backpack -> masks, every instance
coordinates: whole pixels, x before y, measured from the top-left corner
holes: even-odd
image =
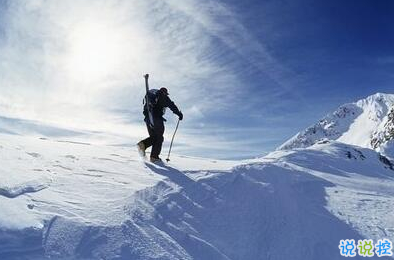
[[[150,89],[145,96],[143,100],[144,110],[153,110],[153,109],[156,105],[158,101],[159,97],[159,90],[157,89]]]
[[[160,98],[160,93],[158,89],[150,89],[143,100],[143,113],[147,119],[151,122],[153,121],[153,115],[154,113],[161,113],[161,116],[165,116],[164,115],[166,112],[166,107],[163,107],[161,111],[162,112],[158,112],[160,111],[156,109],[156,105],[158,104],[159,96]],[[146,105],[146,97],[148,102]],[[165,120],[163,117],[164,120],[165,122]]]

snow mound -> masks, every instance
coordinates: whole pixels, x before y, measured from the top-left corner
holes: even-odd
[[[230,170],[190,171],[185,172],[171,166],[163,165],[146,164],[151,172],[164,178],[155,185],[136,192],[127,200],[124,209],[128,217],[125,221],[113,226],[86,226],[68,219],[58,219],[46,228],[45,252],[53,258],[60,255],[84,257],[91,259],[341,259],[338,248],[339,240],[347,238],[357,239],[370,238],[377,240],[383,237],[394,239],[393,219],[387,216],[393,215],[394,195],[392,189],[394,182],[394,170],[383,160],[381,155],[372,150],[336,142],[318,143],[310,148],[284,152],[276,152],[253,163],[248,163],[237,166]]]
[[[139,157],[136,151],[123,147],[87,144],[67,139],[67,141],[49,138],[30,137],[17,135],[0,134],[0,209],[0,259],[42,259],[46,256],[61,260],[65,257],[87,259],[100,254],[108,257],[105,259],[133,259],[126,253],[122,253],[129,243],[136,250],[134,254],[146,259],[161,257],[168,260],[172,250],[178,252],[173,259],[186,259],[178,245],[174,244],[172,249],[167,243],[164,247],[161,241],[166,241],[167,235],[146,225],[141,227],[130,221],[128,209],[136,192],[154,186],[166,177],[153,173]],[[231,168],[236,163],[175,156],[173,158],[189,171]]]
[[[119,260],[142,259],[202,259],[207,260],[234,259],[291,259],[295,260],[322,259],[341,259],[338,248],[340,239],[387,238],[394,240],[394,223],[391,217],[394,213],[394,170],[389,160],[384,156],[370,149],[332,141],[319,142],[308,148],[273,152],[266,157],[247,162],[227,162],[205,159],[175,156],[170,164],[156,165],[139,160],[136,152],[127,148],[58,142],[54,140],[0,134],[1,149],[9,151],[6,159],[0,158],[1,163],[9,162],[7,170],[2,168],[3,173],[0,184],[14,183],[15,187],[32,187],[17,179],[20,172],[21,179],[36,181],[47,187],[32,193],[21,193],[17,196],[0,196],[0,242],[0,259],[10,260],[23,259],[36,260],[48,258],[57,260],[66,259],[98,259]],[[29,162],[19,164],[20,158]]]
[[[277,150],[282,150],[298,148],[306,148],[324,139],[335,140],[345,143],[370,148],[377,148],[387,140],[380,141],[376,141],[381,135],[385,136],[384,132],[390,127],[387,123],[390,111],[394,106],[394,94],[389,94],[378,93],[353,103],[347,104],[341,106],[333,113],[329,114],[314,125],[309,127],[305,130],[300,132],[280,146]]]

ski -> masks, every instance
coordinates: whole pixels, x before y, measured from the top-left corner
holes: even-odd
[[[149,92],[149,84],[148,82],[149,74],[145,74],[144,76],[145,80],[146,92],[145,99],[145,103],[147,107],[148,117],[148,121],[150,122],[147,122],[149,126],[149,127],[153,128],[154,126],[154,122],[152,112],[152,105],[150,103],[149,96],[148,98]]]

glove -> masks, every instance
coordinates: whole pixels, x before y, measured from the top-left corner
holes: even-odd
[[[183,120],[183,116],[182,112],[179,112],[178,115],[180,121]]]

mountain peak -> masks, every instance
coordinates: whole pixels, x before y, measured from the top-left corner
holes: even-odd
[[[392,140],[391,136],[392,124],[390,120],[391,111],[394,107],[394,94],[380,93],[376,93],[353,103],[344,104],[337,109],[320,120],[315,124],[300,132],[280,146],[277,150],[282,150],[298,148],[305,148],[310,146],[323,139],[336,140],[345,143],[378,150],[383,145],[388,141]]]
[[[373,105],[379,105],[392,106],[394,103],[394,94],[380,93],[379,91],[378,93],[371,95],[363,99],[359,100],[356,102],[355,102],[358,106]]]

